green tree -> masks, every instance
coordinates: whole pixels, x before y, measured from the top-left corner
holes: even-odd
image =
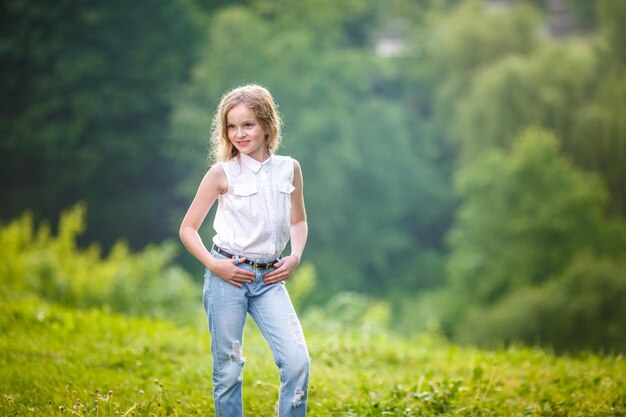
[[[492,147],[508,149],[512,140],[529,125],[538,125],[553,130],[563,140],[565,148],[569,148],[578,109],[588,100],[593,83],[593,76],[597,67],[595,57],[590,48],[586,46],[548,43],[539,47],[528,55],[510,55],[479,71],[474,76],[471,87],[467,94],[457,100],[457,119],[452,121],[454,135],[459,141],[461,145],[460,153],[463,160],[471,160]]]
[[[465,1],[432,23],[425,38],[424,47],[424,64],[428,69],[428,78],[435,87],[430,100],[437,131],[442,132],[450,145],[457,146],[460,139],[452,128],[460,110],[458,100],[467,94],[471,89],[475,75],[479,71],[496,63],[505,57],[515,54],[525,56],[533,50],[538,42],[536,35],[539,15],[533,8],[522,4],[510,8],[488,12],[483,2],[477,1]]]
[[[450,286],[447,291],[456,306],[441,308],[448,311],[447,326],[460,337],[475,342],[487,342],[520,340],[549,343],[562,348],[622,346],[610,329],[623,315],[612,291],[624,292],[619,278],[606,271],[619,269],[610,262],[626,254],[626,224],[621,220],[607,217],[607,192],[597,176],[580,170],[559,153],[557,142],[552,134],[535,128],[525,131],[514,143],[509,153],[494,149],[457,172],[456,187],[463,199],[456,221],[448,236],[451,252],[447,266]],[[561,314],[559,307],[550,305],[559,291],[563,291],[556,305],[563,306],[569,302],[592,304],[586,307],[573,307],[557,322],[570,327],[554,333],[551,321]],[[572,260],[583,254],[598,266],[592,275],[584,277],[579,264],[570,267]],[[589,324],[581,335],[582,341],[576,342],[574,328],[580,319]],[[598,320],[606,320],[607,326],[593,333],[591,324]],[[605,300],[610,306],[600,307]]]
[[[598,12],[603,43],[598,47],[598,58],[600,69],[597,75],[596,87],[590,100],[578,110],[571,147],[571,153],[579,165],[603,174],[611,193],[613,210],[626,216],[626,120],[624,116],[626,112],[626,49],[623,41],[626,37],[623,22],[626,17],[626,8],[623,2],[611,0],[597,2]]]
[[[591,349],[608,353],[622,352],[626,351],[626,338],[623,331],[623,324],[626,319],[626,306],[623,301],[626,296],[626,265],[623,260],[600,258],[586,254],[581,254],[574,259],[564,272],[551,278],[542,285],[523,288],[508,294],[496,303],[493,307],[472,312],[460,330],[459,338],[464,341],[481,344],[492,344],[503,341],[549,344],[559,351],[586,350]]]
[[[626,4],[619,0],[605,0],[596,2],[597,12],[600,19],[600,28],[607,43],[611,60],[622,64],[626,64],[626,45],[624,42],[626,35],[626,29],[623,24],[626,14]]]
[[[3,1],[1,6],[0,45],[0,189],[3,201],[0,207],[0,218],[9,219],[29,208],[40,218],[54,219],[62,209],[82,199],[88,204],[88,237],[96,236],[107,246],[123,235],[135,245],[161,239],[169,230],[168,212],[176,202],[168,193],[175,186],[178,175],[165,152],[172,93],[186,77],[195,54],[199,24],[195,9],[185,0],[138,1],[134,2],[64,0],[59,2],[21,2]]]
[[[626,218],[626,117],[626,66],[621,67],[615,66],[607,70],[603,77],[593,98],[578,109],[573,125],[572,141],[569,145],[570,153],[578,165],[601,174],[605,180],[610,191],[613,212]]]
[[[443,80],[437,90],[438,104],[436,117],[442,130],[458,145],[461,163],[473,159],[491,147],[508,148],[512,139],[530,124],[537,125],[553,130],[562,140],[562,152],[571,157],[577,165],[598,172],[609,187],[612,208],[615,213],[626,214],[626,170],[626,140],[623,114],[626,101],[626,72],[621,50],[624,12],[621,2],[598,2],[602,37],[598,39],[539,40],[529,32],[517,32],[519,36],[510,36],[516,31],[503,29],[504,39],[529,39],[528,49],[511,47],[489,59],[483,50],[489,51],[493,44],[488,38],[472,37],[477,40],[471,49],[481,51],[474,55],[468,50],[466,60],[454,60],[454,55],[438,52],[441,57],[452,56],[442,61],[452,68],[449,80]],[[470,20],[467,16],[484,14],[479,8],[460,8],[455,18],[464,23],[467,33],[482,33],[488,31],[478,19]],[[452,45],[464,45],[468,43],[452,36],[448,42]],[[471,62],[470,58],[475,58],[477,63],[469,65],[462,63]],[[533,28],[530,18],[525,28]],[[474,68],[457,72],[456,68]]]
[[[584,250],[603,253],[613,246],[607,238],[608,221],[605,216],[607,194],[598,177],[581,171],[560,155],[555,137],[541,130],[529,129],[516,140],[510,154],[495,149],[457,172],[456,187],[463,200],[456,221],[449,234],[451,253],[447,267],[451,284],[467,296],[472,303],[489,304],[517,289],[542,282],[561,271],[577,253]]]

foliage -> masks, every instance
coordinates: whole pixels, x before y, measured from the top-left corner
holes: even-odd
[[[333,333],[310,326],[305,319],[304,326],[314,366],[308,394],[310,416],[320,416],[529,415],[619,415],[626,412],[626,366],[621,357],[585,354],[578,357],[556,356],[543,350],[514,347],[492,351],[458,347],[427,335],[405,339],[383,331],[367,336],[347,326]],[[0,414],[69,415],[96,416],[131,415],[139,416],[206,415],[212,412],[209,339],[206,329],[178,328],[159,320],[132,319],[98,310],[72,311],[31,298],[1,300],[0,310]],[[279,375],[272,361],[267,359],[271,354],[258,330],[248,326],[245,337],[244,404],[247,415],[266,415],[276,402]]]
[[[573,139],[569,146],[572,156],[579,165],[588,169],[601,173],[605,179],[611,195],[612,208],[614,213],[626,213],[626,122],[623,116],[626,112],[626,65],[623,69],[616,67],[607,70],[593,98],[580,107],[577,113],[572,135]]]
[[[3,1],[0,35],[0,179],[3,202],[0,206],[0,218],[5,221],[18,215],[28,207],[38,219],[54,220],[62,209],[83,199],[91,207],[88,214],[89,236],[109,246],[122,235],[135,245],[162,239],[169,226],[169,214],[173,201],[162,198],[165,191],[172,193],[179,174],[166,151],[168,121],[173,93],[186,78],[199,37],[200,16],[187,0],[133,1],[89,1],[64,0],[56,2],[21,2]]]
[[[601,13],[601,31],[606,38],[596,43],[593,38],[583,39],[540,40],[531,32],[536,30],[530,12],[512,11],[495,13],[490,17],[501,23],[509,19],[509,25],[526,29],[519,31],[475,24],[476,18],[485,14],[478,5],[468,2],[450,17],[442,20],[441,26],[464,32],[465,36],[445,36],[440,48],[433,52],[434,70],[444,77],[436,91],[437,114],[443,118],[437,122],[440,128],[458,148],[457,154],[461,164],[471,160],[492,147],[507,149],[514,138],[530,125],[537,125],[554,131],[561,141],[563,152],[572,158],[577,165],[600,173],[609,188],[613,212],[624,215],[626,204],[623,166],[626,159],[626,138],[621,117],[626,96],[624,91],[624,68],[619,57],[622,6],[608,2],[597,3]],[[504,35],[497,35],[498,30]]]
[[[310,297],[316,286],[317,278],[315,268],[311,263],[305,263],[299,266],[292,278],[289,279],[286,284],[290,298],[296,310],[299,310],[309,296]]]
[[[594,93],[590,100],[579,109],[573,130],[572,153],[577,163],[584,167],[602,173],[611,192],[613,211],[624,215],[626,211],[626,170],[626,123],[623,116],[626,104],[626,52],[623,41],[625,34],[622,23],[626,15],[626,9],[623,2],[608,0],[597,3],[601,22],[601,29],[604,36],[604,42],[598,49],[599,61],[602,67]]]
[[[434,23],[426,35],[426,58],[422,64],[428,69],[429,74],[425,82],[436,83],[429,101],[433,109],[433,120],[436,125],[436,131],[443,135],[450,144],[456,146],[462,138],[457,136],[459,132],[454,130],[461,108],[459,101],[468,94],[472,87],[477,73],[492,66],[510,55],[526,56],[537,46],[535,33],[539,16],[533,9],[523,5],[517,5],[511,9],[500,10],[492,13],[486,13],[483,2],[475,1],[467,1],[462,3],[450,13],[445,14]]]
[[[560,272],[568,261],[581,249],[598,248],[604,227],[603,211],[607,197],[597,178],[582,173],[558,154],[557,142],[552,135],[532,128],[519,137],[509,155],[496,151],[489,152],[459,172],[456,178],[457,190],[465,200],[459,210],[457,220],[449,235],[451,250],[448,267],[451,281],[477,301],[489,302],[518,287],[543,281],[551,275]]]
[[[331,332],[334,331],[341,331],[346,328],[357,329],[361,331],[364,335],[369,335],[373,333],[377,333],[389,327],[391,316],[391,310],[389,304],[384,301],[374,299],[361,294],[348,292],[343,292],[334,296],[322,307],[317,307],[307,310],[306,315],[307,321],[313,325],[318,329],[326,329]]]
[[[448,268],[452,291],[467,301],[459,306],[456,320],[464,312],[477,310],[467,326],[461,320],[456,329],[473,335],[471,340],[510,340],[523,339],[528,342],[542,341],[562,348],[598,347],[618,349],[626,340],[617,341],[611,329],[614,322],[620,322],[622,315],[613,296],[622,292],[619,275],[611,276],[605,269],[585,275],[570,271],[559,281],[551,278],[564,274],[572,259],[586,252],[593,258],[599,256],[619,257],[624,255],[626,248],[626,226],[622,220],[606,218],[606,193],[597,178],[578,169],[558,153],[557,143],[551,134],[532,128],[519,137],[509,155],[493,150],[460,171],[457,177],[457,189],[464,198],[456,222],[449,235],[451,250]],[[572,302],[585,294],[603,305],[605,315],[596,307],[567,314],[561,307]],[[571,331],[552,331],[556,315],[560,327],[576,326],[581,320],[597,322],[596,328],[577,328],[578,343]],[[596,278],[607,282],[593,297],[587,288]],[[585,285],[581,282],[572,283],[573,279],[589,281]],[[494,312],[482,311],[493,306]],[[567,290],[578,287],[576,291]]]
[[[540,17],[534,9],[524,5],[520,5],[492,12],[486,12],[484,3],[477,1],[465,1],[453,9],[450,13],[446,13],[437,20],[432,27],[428,42],[429,52],[432,60],[431,64],[436,71],[439,80],[450,79],[465,75],[471,75],[472,71],[485,67],[510,54],[524,54],[533,50],[538,41],[533,33],[536,29],[537,21]]]
[[[599,259],[588,254],[578,256],[570,266],[561,274],[538,286],[525,288],[509,293],[488,310],[479,310],[473,313],[461,330],[461,339],[477,343],[492,343],[500,341],[508,342],[522,340],[528,343],[541,343],[550,345],[561,351],[568,350],[594,349],[598,351],[613,352],[626,352],[626,340],[623,335],[623,324],[626,319],[626,308],[623,301],[626,294],[626,265],[624,260]]]
[[[606,0],[597,2],[596,6],[601,22],[601,29],[610,50],[610,59],[615,61],[623,65],[626,64],[626,46],[623,41],[626,34],[626,30],[622,23],[626,17],[626,5],[622,2],[618,0]]]
[[[103,258],[96,244],[84,249],[77,247],[76,239],[85,229],[85,205],[78,205],[60,215],[58,235],[53,236],[47,224],[35,228],[32,214],[27,213],[0,229],[0,281],[3,293],[10,295],[34,294],[51,301],[78,308],[98,306],[113,311],[131,314],[165,317],[180,323],[192,323],[198,310],[197,301],[200,291],[185,271],[172,263],[178,249],[173,243],[164,243],[159,246],[152,245],[137,253],[130,252],[127,244],[122,241],[117,242],[111,249],[109,254]]]
[[[463,159],[472,160],[491,148],[508,149],[513,139],[529,125],[536,125],[553,130],[568,149],[577,116],[575,109],[579,108],[587,101],[596,62],[589,47],[577,45],[559,45],[549,44],[538,48],[529,55],[511,55],[478,72],[474,78],[469,92],[457,104],[458,119],[454,121],[455,136],[459,138],[461,147],[460,152]],[[580,159],[590,158],[590,154],[583,154]]]

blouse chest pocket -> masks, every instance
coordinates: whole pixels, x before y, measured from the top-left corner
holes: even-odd
[[[295,188],[291,183],[287,182],[282,182],[278,184],[278,188],[281,193],[287,194],[291,194],[295,189]]]
[[[232,190],[233,195],[240,197],[248,197],[253,195],[257,193],[258,189],[257,184],[245,184],[241,183],[243,184],[234,184],[233,187],[233,192]]]
[[[286,217],[290,213],[291,205],[291,196],[295,188],[291,183],[287,182],[279,182],[277,188],[278,190],[276,202],[278,208],[280,212],[285,213]]]
[[[232,185],[232,191],[228,199],[230,202],[231,209],[243,215],[256,215],[252,212],[259,205],[252,202],[255,201],[258,194],[258,188],[257,184],[241,183]]]

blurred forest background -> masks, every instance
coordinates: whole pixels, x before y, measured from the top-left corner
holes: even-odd
[[[281,152],[297,158],[303,167],[310,234],[303,267],[290,284],[300,309],[352,320],[374,320],[406,334],[435,328],[457,341],[484,344],[519,341],[549,345],[558,350],[626,351],[626,130],[626,3],[622,0],[447,1],[443,0],[215,0],[55,1],[2,0],[0,18],[0,277],[4,290],[34,292],[44,298],[75,306],[105,305],[114,310],[168,316],[189,314],[189,305],[199,306],[201,267],[177,242],[177,229],[206,169],[211,118],[221,94],[235,86],[254,81],[270,88],[286,121]],[[202,233],[206,243],[213,236],[210,220]]]

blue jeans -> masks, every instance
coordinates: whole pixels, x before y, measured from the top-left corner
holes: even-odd
[[[216,417],[236,417],[243,416],[242,398],[242,372],[244,363],[243,348],[243,333],[247,312],[253,318],[268,343],[280,372],[280,382],[278,416],[284,417],[306,416],[309,370],[309,356],[302,328],[283,282],[275,284],[267,285],[263,282],[264,275],[274,269],[255,269],[249,265],[241,263],[237,266],[255,272],[256,276],[254,281],[240,288],[225,281],[207,269],[205,275],[203,293],[203,302],[211,335],[211,349],[213,364],[213,392]],[[225,259],[225,257],[212,251],[213,257]],[[253,259],[261,262],[269,260]]]

